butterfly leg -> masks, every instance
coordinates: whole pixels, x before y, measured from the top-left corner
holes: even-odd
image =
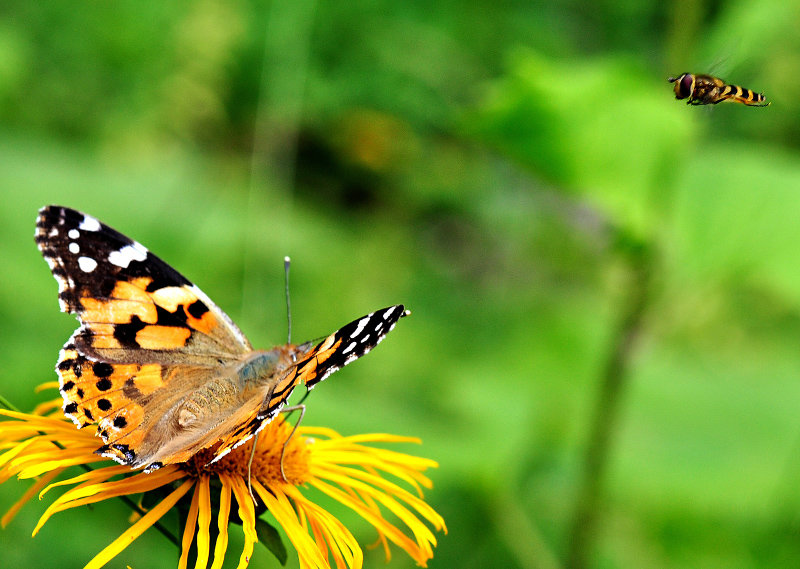
[[[289,414],[298,410],[300,411],[300,415],[293,428],[283,445],[280,461],[280,465],[281,475],[285,482],[288,482],[284,472],[283,462],[286,449],[289,442],[292,438],[303,418],[306,410],[306,406],[302,404],[298,404],[290,407],[285,407],[280,412]]]
[[[295,411],[300,411],[300,417],[293,427],[292,430],[283,445],[280,460],[280,464],[281,476],[285,482],[289,482],[284,473],[283,462],[285,453],[287,446],[297,429],[305,414],[306,406],[301,404],[292,406],[281,409],[281,412],[289,414]],[[248,463],[248,490],[254,502],[258,502],[252,490],[252,486],[251,482],[252,478],[252,464],[254,459],[259,433],[257,432],[253,438],[253,443]]]
[[[249,459],[247,471],[248,475],[248,490],[252,500],[256,504],[258,504],[258,501],[255,496],[252,489],[251,478],[252,465],[254,458],[256,448],[258,439],[260,432],[256,432],[253,438],[253,442]]]

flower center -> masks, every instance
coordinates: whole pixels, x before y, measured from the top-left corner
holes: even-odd
[[[209,464],[215,458],[215,446],[199,452],[183,465],[184,469],[195,475],[201,473],[218,474],[222,473],[247,479],[253,445],[257,446],[252,460],[251,477],[265,485],[287,484],[302,485],[309,479],[309,451],[307,447],[307,441],[296,433],[290,437],[293,427],[278,416],[255,437],[235,449],[215,463]],[[283,454],[283,476],[281,472],[281,458]]]

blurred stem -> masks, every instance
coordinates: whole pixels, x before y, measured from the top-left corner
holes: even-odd
[[[675,74],[686,72],[694,72],[699,73],[708,71],[695,71],[686,67],[693,58],[698,38],[704,38],[701,28],[703,21],[704,15],[707,10],[703,0],[679,0],[668,5],[669,22],[666,35],[666,65],[670,73]]]
[[[274,0],[270,6],[264,38],[264,50],[257,113],[255,118],[253,148],[251,167],[251,193],[263,190],[265,184],[290,194],[294,181],[295,158],[304,102],[316,0]]]
[[[301,129],[316,4],[316,0],[273,0],[270,5],[264,37],[264,48],[251,161],[251,180],[245,216],[249,230],[245,232],[242,312],[261,324],[268,319],[267,308],[270,304],[264,302],[262,285],[264,269],[272,272],[272,265],[265,265],[254,252],[256,244],[264,240],[263,208],[282,211],[277,217],[283,221],[275,233],[284,255],[291,255],[291,212],[298,139]]]
[[[622,316],[612,340],[611,349],[603,371],[602,382],[596,399],[578,492],[571,532],[566,565],[567,569],[585,569],[594,546],[600,501],[600,494],[605,477],[612,437],[617,424],[620,404],[638,337],[641,331],[649,297],[652,267],[652,252],[649,245],[621,236],[621,250],[627,262],[629,277],[629,284],[624,304],[621,310]]]
[[[19,412],[19,410],[7,399],[4,396],[0,395],[0,406],[4,407],[4,408],[12,411]]]
[[[491,506],[491,512],[494,518],[494,523],[501,529],[499,533],[505,540],[510,553],[514,555],[520,567],[543,569],[561,569],[560,563],[548,546],[546,541],[539,530],[531,521],[527,513],[520,506],[520,501],[508,491],[498,490]]]

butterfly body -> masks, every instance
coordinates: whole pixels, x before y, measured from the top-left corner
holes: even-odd
[[[202,449],[214,447],[215,461],[253,436],[281,411],[296,385],[303,383],[309,388],[340,368],[370,351],[408,311],[398,304],[369,314],[344,326],[318,343],[288,344],[268,350],[254,350],[242,332],[202,291],[143,246],[80,211],[52,205],[40,210],[35,239],[59,284],[61,309],[76,314],[81,324],[61,351],[57,368],[64,413],[80,427],[95,426],[104,443],[97,452],[134,468],[155,469],[162,465],[183,462]]]

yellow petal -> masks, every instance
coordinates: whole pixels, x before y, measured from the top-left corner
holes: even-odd
[[[355,539],[348,529],[334,516],[319,506],[307,500],[301,499],[299,491],[294,500],[295,506],[304,510],[313,529],[318,545],[322,549],[327,546],[338,567],[349,567],[355,569],[361,569],[363,562],[363,552]]]
[[[425,502],[395,484],[377,476],[356,469],[336,467],[331,466],[322,478],[336,483],[343,487],[349,486],[360,492],[364,492],[372,495],[380,502],[389,507],[389,503],[397,503],[393,498],[398,498],[413,508],[432,523],[436,529],[441,529],[444,525],[443,518]],[[404,506],[396,505],[406,511]]]
[[[203,474],[196,483],[199,490],[197,533],[197,559],[195,569],[205,569],[208,563],[210,544],[210,530],[211,512],[209,476]]]
[[[58,458],[51,460],[44,460],[54,455],[52,451],[47,451],[37,454],[29,454],[25,457],[25,461],[32,464],[21,469],[17,476],[22,479],[37,477],[44,473],[54,469],[96,462],[100,462],[106,459],[96,455],[87,452],[86,449],[78,448],[79,449],[63,450],[59,449]]]
[[[60,411],[62,404],[61,400],[51,400],[53,401],[44,402],[37,405],[32,412],[32,414],[37,415],[44,415],[53,411],[57,409]]]
[[[157,505],[148,512],[137,522],[127,530],[96,556],[83,568],[86,569],[98,569],[104,565],[123,550],[147,529],[157,521],[178,502],[178,500],[188,492],[194,484],[194,480],[186,480],[180,487],[175,490]]]
[[[238,505],[238,512],[241,520],[245,538],[243,549],[239,562],[238,569],[244,569],[248,564],[252,556],[254,545],[258,540],[255,528],[255,512],[252,498],[249,493],[247,486],[242,478],[231,478],[227,477],[231,486]]]
[[[231,486],[225,478],[221,479],[222,487],[220,497],[218,523],[218,535],[216,541],[214,553],[214,560],[211,569],[221,569],[228,543],[228,529],[231,504]]]
[[[329,496],[350,508],[371,524],[380,532],[386,535],[388,539],[403,549],[420,565],[424,565],[431,555],[426,553],[431,550],[422,543],[417,543],[393,525],[359,501],[355,501],[352,497],[338,489],[320,480],[315,480],[310,483]],[[397,515],[401,508],[396,502],[391,506],[387,505],[394,501],[382,494],[373,494],[374,498]],[[406,523],[410,522],[416,526],[421,526],[428,530],[413,514]],[[430,537],[435,545],[435,540],[432,535]],[[411,529],[416,535],[416,527]],[[409,514],[408,510],[404,511]]]
[[[46,488],[40,493],[39,498],[41,500],[47,492],[57,487],[67,485],[77,485],[89,482],[96,484],[119,474],[130,473],[130,467],[125,465],[119,465],[115,467],[108,467],[89,471],[73,477],[53,483]]]
[[[178,569],[186,569],[188,560],[188,556],[194,536],[198,516],[199,502],[199,486],[196,485],[190,507],[185,521],[184,532],[182,537],[181,550],[181,554],[179,558]]]
[[[68,491],[57,499],[47,508],[34,529],[33,536],[37,533],[44,523],[55,513],[71,508],[93,503],[117,496],[145,492],[162,486],[185,476],[180,470],[165,468],[149,474],[142,473],[115,482],[96,484],[82,484]]]
[[[311,568],[328,569],[329,565],[314,541],[310,537],[306,528],[302,526],[294,509],[285,494],[274,487],[271,492],[259,483],[255,482],[253,487],[278,523],[284,530],[297,551],[301,568]],[[287,490],[295,487],[286,486]]]
[[[52,480],[52,479],[61,474],[62,470],[54,470],[41,477],[41,478],[31,485],[19,500],[5,513],[0,521],[0,527],[5,528],[7,525],[15,516],[24,504],[28,502],[31,498]]]

